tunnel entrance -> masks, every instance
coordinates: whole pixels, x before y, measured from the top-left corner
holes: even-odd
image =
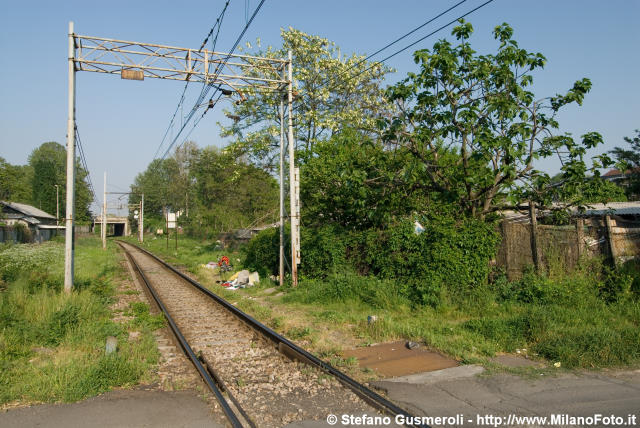
[[[125,232],[125,224],[123,223],[116,223],[112,226],[114,226],[114,236],[124,236]]]

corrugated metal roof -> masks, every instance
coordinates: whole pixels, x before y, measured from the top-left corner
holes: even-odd
[[[609,215],[607,214],[616,215],[640,215],[640,201],[631,201],[629,202],[612,202],[605,204],[600,203],[596,204],[590,204],[586,209],[583,215]]]
[[[12,202],[1,201],[1,203],[28,216],[40,218],[56,219],[56,217],[41,210],[30,205],[20,203]]]

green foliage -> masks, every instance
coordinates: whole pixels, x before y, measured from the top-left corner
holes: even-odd
[[[41,244],[30,244],[16,245],[8,248],[0,252],[0,277],[5,281],[9,282],[17,280],[20,275],[32,272],[46,272],[58,261],[63,259],[63,246],[57,243],[48,242]]]
[[[373,308],[391,308],[409,304],[406,286],[401,282],[386,279],[378,279],[374,277],[365,277],[352,273],[343,274],[333,273],[324,279],[303,278],[297,289],[290,290],[285,297],[285,302],[297,302],[311,304],[327,304],[339,302],[343,303],[356,302],[361,302]]]
[[[472,219],[457,221],[447,216],[434,216],[420,219],[425,231],[418,235],[414,231],[413,221],[405,220],[382,231],[367,231],[360,238],[360,247],[353,253],[362,255],[356,265],[371,268],[371,273],[386,278],[401,279],[409,284],[416,302],[438,305],[442,291],[446,291],[453,294],[464,294],[468,290],[486,283],[489,272],[489,262],[496,252],[499,237],[491,224]]]
[[[624,172],[628,177],[628,182],[626,188],[626,195],[634,200],[640,197],[640,130],[636,129],[635,132],[636,134],[633,138],[629,137],[624,137],[624,141],[630,146],[626,147],[615,147],[610,153],[614,155],[617,161],[619,170]]]
[[[135,323],[136,325],[147,329],[151,331],[156,330],[162,328],[166,325],[166,321],[163,315],[159,314],[155,315],[150,313],[149,307],[146,303],[140,302],[135,302],[130,304],[131,310],[135,317]]]
[[[45,343],[48,345],[59,345],[68,331],[74,328],[78,325],[79,321],[80,308],[72,303],[67,303],[60,309],[53,313],[47,323],[45,331]]]
[[[212,147],[201,151],[193,168],[195,195],[198,210],[192,218],[192,228],[203,237],[253,225],[269,223],[274,221],[277,213],[278,195],[278,185],[274,178],[262,170],[257,168],[238,159],[229,151],[221,151]]]
[[[611,163],[607,155],[598,155],[589,168],[584,159],[586,151],[602,142],[601,136],[593,131],[584,135],[580,142],[567,135],[554,135],[559,126],[556,118],[560,109],[571,103],[581,104],[585,95],[592,88],[589,79],[578,80],[566,94],[540,99],[530,91],[533,72],[543,67],[546,61],[542,54],[526,52],[512,38],[513,30],[506,23],[496,27],[493,34],[498,44],[498,53],[479,55],[469,46],[468,39],[473,30],[469,23],[461,21],[451,32],[459,42],[456,46],[444,39],[435,43],[432,50],[424,49],[413,53],[420,70],[387,90],[387,97],[398,104],[399,114],[381,121],[387,142],[410,155],[412,161],[406,164],[405,169],[415,171],[421,183],[440,199],[456,205],[465,215],[479,218],[523,200],[534,199],[543,205],[549,205],[557,191],[562,194],[579,195],[587,171],[605,167]],[[562,171],[566,178],[562,188],[549,186],[550,177],[545,173],[534,169],[534,162],[559,152],[564,152]]]
[[[252,225],[269,223],[275,221],[278,199],[277,195],[278,187],[275,179],[265,172],[237,158],[230,152],[211,147],[200,150],[193,142],[189,142],[176,150],[172,157],[163,160],[157,159],[150,164],[145,171],[137,176],[131,188],[133,194],[130,199],[131,204],[140,201],[141,194],[145,194],[145,215],[147,227],[165,229],[163,209],[167,207],[174,212],[180,211],[184,214],[179,219],[178,224],[191,235],[204,239],[215,237],[220,233]]]
[[[279,228],[269,228],[260,232],[250,240],[244,250],[245,254],[245,259],[244,264],[246,268],[258,272],[261,277],[266,277],[279,274]],[[286,227],[284,240],[285,244],[285,256],[289,261],[291,255],[290,242],[290,227]]]
[[[382,144],[349,128],[334,134],[330,140],[315,145],[313,154],[308,152],[302,157],[301,178],[301,198],[304,202],[302,213],[304,225],[314,227],[328,224],[337,225],[347,230],[360,230],[373,227],[382,227],[394,217],[407,215],[425,205],[426,196],[415,188],[415,182],[411,176],[399,176],[407,159],[398,152],[386,150]]]
[[[64,219],[66,206],[63,202],[66,197],[66,148],[57,142],[47,142],[32,151],[29,157],[29,166],[33,171],[33,177],[31,181],[32,191],[32,199],[30,203],[50,214],[55,215],[56,211],[56,189],[54,185],[59,185],[60,216]],[[87,182],[88,171],[81,167],[77,159],[76,165],[75,200],[75,211],[77,220],[91,220],[91,214],[89,208],[92,198]]]
[[[253,55],[279,59],[286,58],[290,49],[293,57],[294,100],[295,138],[296,148],[314,152],[316,144],[327,139],[334,133],[345,127],[350,127],[368,134],[377,134],[375,122],[377,117],[390,110],[383,96],[381,81],[390,70],[382,64],[369,62],[361,55],[343,55],[335,44],[324,38],[290,28],[281,30],[282,44],[280,48],[269,47],[265,50],[255,50]],[[222,135],[236,137],[232,147],[237,153],[249,156],[252,162],[271,171],[277,170],[280,127],[279,114],[280,94],[273,92],[251,91],[247,100],[234,106],[228,116],[238,119],[228,126],[222,125]],[[280,78],[278,71],[261,69],[261,77]]]
[[[103,252],[98,239],[81,239],[76,247],[77,260],[76,269],[77,275],[74,291],[68,294],[61,291],[62,254],[63,244],[50,242],[40,245],[15,245],[0,252],[0,265],[3,276],[10,273],[6,289],[0,292],[0,395],[0,404],[18,400],[54,402],[79,400],[108,390],[117,386],[126,386],[137,382],[157,360],[157,351],[151,334],[143,334],[138,342],[127,343],[127,330],[111,320],[112,314],[108,306],[112,301],[114,290],[110,279],[119,269],[113,252]],[[115,336],[119,339],[118,352],[105,356],[104,348],[107,336]]]
[[[346,258],[347,245],[345,241],[345,232],[334,226],[326,226],[313,229],[303,228],[301,236],[301,251],[304,256],[302,259],[300,271],[302,275],[317,278],[321,278],[331,274],[349,269],[349,264]]]
[[[599,297],[608,303],[616,302],[626,297],[630,297],[633,289],[634,279],[627,269],[620,269],[605,267],[604,270],[604,280],[599,285],[598,291]]]
[[[33,179],[33,169],[28,165],[21,166],[9,164],[4,158],[0,157],[0,200],[26,203],[28,204],[32,202],[32,188],[31,184]]]

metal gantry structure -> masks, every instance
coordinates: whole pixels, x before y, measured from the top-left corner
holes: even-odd
[[[67,183],[65,249],[65,291],[69,292],[73,288],[74,266],[75,134],[76,71],[84,71],[115,75],[127,80],[143,80],[147,78],[197,82],[216,87],[224,93],[239,95],[241,100],[259,91],[275,91],[287,96],[288,111],[287,136],[289,148],[290,220],[292,228],[291,250],[292,256],[291,270],[293,284],[297,285],[297,266],[300,260],[299,217],[299,198],[294,177],[295,170],[293,120],[293,76],[291,51],[286,59],[270,58],[186,48],[79,35],[74,33],[74,24],[70,21],[68,36],[68,69],[69,77],[67,137]],[[281,237],[284,226],[284,191],[280,185],[280,219]],[[283,152],[284,126],[281,126],[281,152]],[[283,267],[284,251],[280,251],[280,262]],[[281,166],[280,179],[283,184],[284,174]],[[283,121],[284,107],[280,114]]]

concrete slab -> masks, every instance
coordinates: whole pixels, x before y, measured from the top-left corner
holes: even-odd
[[[47,404],[9,410],[0,414],[0,427],[11,428],[49,427],[54,428],[105,428],[138,427],[170,428],[175,427],[193,428],[208,427],[223,427],[224,425],[216,422],[207,405],[195,392],[186,391],[176,392],[150,391],[135,390],[133,391],[124,390],[111,392],[81,402],[70,404]]]
[[[383,387],[386,382],[391,382],[415,384],[420,384],[424,385],[431,384],[443,381],[463,378],[475,376],[483,372],[484,368],[478,365],[464,365],[466,366],[461,366],[410,375],[391,378],[378,382],[374,382],[374,385],[384,388]]]
[[[636,424],[640,424],[640,371],[620,371],[613,373],[597,372],[560,373],[556,376],[541,375],[535,379],[508,374],[498,374],[490,376],[477,376],[455,377],[459,368],[443,370],[439,375],[428,374],[375,382],[373,385],[384,390],[390,399],[418,416],[438,416],[451,417],[463,414],[466,426],[486,425],[485,421],[479,424],[477,417],[487,415],[508,417],[509,415],[550,417],[554,414],[589,417],[596,414],[611,415],[622,417],[636,416]]]

